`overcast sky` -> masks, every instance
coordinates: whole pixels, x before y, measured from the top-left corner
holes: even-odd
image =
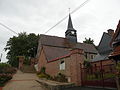
[[[28,33],[44,34],[46,31],[67,15],[68,15],[68,8],[72,8],[69,10],[73,11],[73,10],[81,5],[85,0],[0,0],[0,23],[2,23],[14,30],[18,33],[24,31]],[[71,15],[74,28],[77,30],[78,41],[81,42],[83,41],[85,37],[94,39],[95,44],[98,45],[100,40],[103,33],[103,32],[107,32],[108,29],[113,29],[115,30],[117,25],[120,18],[120,0],[89,0],[89,2],[77,11]],[[3,53],[2,61],[8,61],[5,59],[6,55],[6,54],[3,49],[6,45],[6,43],[9,39],[9,38],[17,35],[13,33],[2,26],[0,26],[0,53]],[[46,34],[51,35],[63,37],[65,36],[65,32],[67,28],[67,26],[68,18],[61,23],[53,29]]]

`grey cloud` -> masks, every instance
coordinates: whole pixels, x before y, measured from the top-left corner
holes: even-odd
[[[17,32],[27,31],[25,32],[30,33],[32,32],[38,34],[39,32],[39,34],[43,33],[54,25],[60,20],[67,15],[68,15],[68,8],[71,8],[71,11],[78,7],[81,3],[85,1],[86,0],[0,0],[0,22],[1,22],[8,26]],[[86,5],[70,16],[72,16],[72,18],[74,27],[77,31],[78,36],[78,40],[81,42],[83,41],[85,37],[90,37],[94,39],[96,44],[98,44],[100,39],[103,32],[105,32],[110,28],[115,29],[119,19],[120,19],[120,13],[118,10],[120,7],[120,0],[90,0]],[[60,36],[64,37],[64,33],[66,30],[67,26],[67,22],[68,18],[60,24],[54,28],[49,32],[46,34]],[[4,43],[4,47],[8,39],[14,35],[13,33],[0,26],[0,45],[3,45]],[[94,36],[93,34],[94,32]],[[96,36],[97,34],[97,38]]]

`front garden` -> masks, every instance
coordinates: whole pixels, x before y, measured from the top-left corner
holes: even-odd
[[[44,67],[42,67],[40,72],[38,73],[37,74],[38,77],[44,79],[42,78],[49,80],[60,82],[67,83],[68,81],[65,75],[61,73],[59,73],[55,76],[53,77],[46,73],[46,68]]]
[[[16,69],[10,66],[9,64],[5,63],[0,63],[0,87],[3,87],[8,81],[12,79],[13,74],[17,73],[16,72]]]

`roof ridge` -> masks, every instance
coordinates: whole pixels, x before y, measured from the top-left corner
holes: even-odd
[[[50,35],[40,34],[40,36],[44,36],[55,37],[65,39],[67,38],[63,37],[62,37]]]

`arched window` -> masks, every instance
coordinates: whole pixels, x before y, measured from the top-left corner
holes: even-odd
[[[63,61],[61,61],[59,67],[60,65],[60,70],[65,70],[65,62]]]

